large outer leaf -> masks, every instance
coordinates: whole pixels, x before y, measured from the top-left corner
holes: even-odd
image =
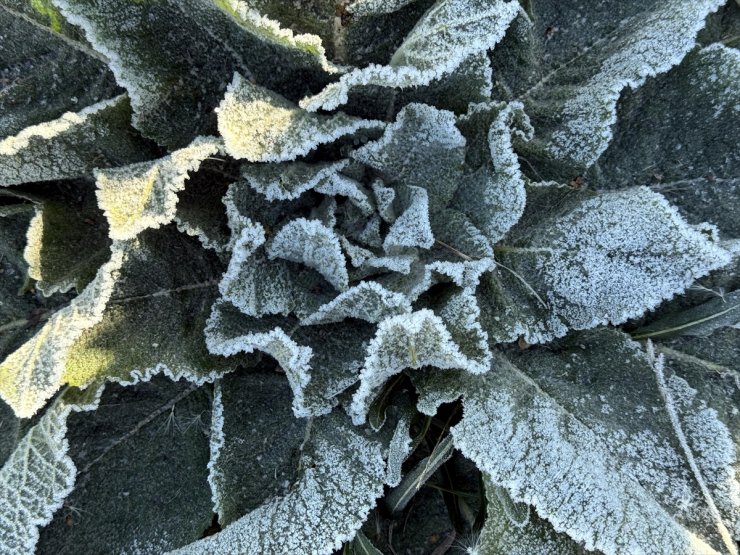
[[[214,132],[215,118],[212,109],[216,106],[235,70],[254,77],[261,83],[295,99],[305,93],[305,87],[320,86],[328,80],[326,61],[318,52],[315,44],[299,44],[280,31],[274,23],[256,18],[238,2],[228,0],[216,3],[208,0],[170,0],[159,2],[98,2],[90,0],[54,0],[66,18],[82,28],[95,49],[106,55],[118,82],[128,90],[134,111],[133,123],[143,134],[170,148],[185,147],[196,135]],[[280,60],[279,64],[266,64],[264,60]]]
[[[460,387],[464,396],[464,418],[452,431],[456,446],[496,482],[508,489],[514,499],[534,505],[539,515],[550,520],[556,530],[565,532],[588,548],[610,553],[656,552],[675,553],[738,553],[727,529],[735,529],[740,512],[740,489],[732,466],[736,461],[734,440],[714,410],[708,408],[700,395],[678,376],[665,377],[660,361],[653,360],[618,332],[604,331],[576,338],[571,346],[554,355],[542,351],[515,359],[513,364],[500,358],[497,369]]]
[[[76,111],[116,95],[119,90],[102,57],[81,42],[72,40],[60,33],[73,33],[73,29],[50,4],[38,1],[20,0],[4,0],[0,5],[0,27],[3,31],[3,39],[0,45],[0,70],[7,81],[0,82],[0,139],[20,132],[24,128],[58,118],[68,111]]]
[[[537,515],[530,506],[524,503],[515,503],[504,488],[497,486],[484,476],[487,503],[485,524],[473,547],[477,555],[496,555],[504,553],[508,555],[578,555],[584,552],[579,545],[566,535],[555,533],[551,524]]]
[[[219,533],[177,551],[182,554],[215,553],[232,554],[253,553],[312,553],[329,555],[344,542],[352,539],[378,498],[382,494],[386,468],[381,453],[381,444],[363,437],[361,430],[354,427],[339,413],[315,419],[311,427],[311,436],[304,449],[301,459],[301,475],[289,493],[268,502],[226,527]]]
[[[284,377],[276,373],[235,373],[224,377],[216,386],[211,434],[211,459],[209,463],[209,477],[215,509],[222,526],[228,525],[273,497],[288,493],[290,483],[294,482],[298,472],[299,450],[305,436],[307,422],[302,419],[296,419],[290,408],[290,390]]]
[[[92,409],[96,406],[98,393],[93,389],[85,394],[69,390],[55,401],[23,438],[0,470],[0,552],[4,555],[16,555],[20,553],[32,553],[39,537],[38,527],[48,523],[72,488],[75,480],[76,470],[74,463],[68,454],[67,427],[67,420],[71,412]]]
[[[496,88],[508,97],[522,99],[538,132],[539,140],[531,151],[535,158],[553,157],[567,163],[568,173],[592,164],[607,147],[612,135],[611,128],[616,119],[616,105],[622,90],[628,87],[637,88],[649,77],[666,71],[677,64],[694,46],[696,36],[708,14],[715,11],[723,4],[724,0],[706,0],[691,2],[680,0],[646,2],[638,0],[608,2],[604,5],[586,4],[579,0],[556,1],[536,0],[529,4],[528,21],[522,19],[493,56]]]
[[[33,206],[20,204],[0,207],[0,277],[0,339],[0,358],[4,358],[28,332],[30,318],[33,310],[38,308],[37,302],[28,294],[21,294],[27,281],[28,266],[22,255],[26,241],[26,230],[33,217],[34,211]]]
[[[734,136],[740,120],[740,91],[736,85],[740,78],[740,52],[717,43],[689,54],[681,64],[666,74],[650,80],[641,88],[630,94],[626,94],[619,104],[613,142],[600,158],[590,174],[601,188],[616,188],[649,183],[676,205],[691,223],[709,221],[719,227],[723,237],[740,238],[740,156]]]
[[[320,109],[331,110],[348,101],[349,91],[354,87],[362,85],[376,85],[403,88],[429,84],[434,80],[452,72],[469,56],[483,52],[491,48],[502,38],[507,27],[518,11],[518,6],[515,2],[468,0],[439,0],[421,19],[393,55],[388,66],[371,65],[365,68],[355,70],[342,76],[338,82],[330,84],[319,94],[301,100],[301,106],[312,111]]]
[[[100,268],[94,280],[67,306],[54,313],[38,332],[4,360],[0,365],[0,395],[14,410],[19,417],[29,417],[38,411],[63,383],[62,378],[64,364],[69,350],[79,338],[85,329],[89,328],[101,321],[105,307],[112,294],[115,280],[114,273],[120,269],[124,260],[124,251],[114,246],[110,260]]]
[[[586,329],[610,322],[618,324],[643,313],[686,289],[694,280],[728,263],[730,255],[718,246],[711,229],[688,226],[663,197],[645,188],[636,188],[577,201],[578,195],[567,189],[544,190],[520,224],[511,231],[506,246],[498,246],[499,278],[491,277],[483,294],[491,303],[490,334],[498,341],[513,341],[521,334],[530,344],[565,335],[568,329]]]
[[[150,382],[128,386],[108,385],[95,412],[71,416],[68,422],[68,456],[78,469],[74,487],[47,526],[40,531],[37,553],[56,553],[68,551],[80,553],[135,553],[155,555],[198,539],[211,522],[212,514],[207,476],[210,386],[198,388],[192,384],[172,382],[159,376]]]
[[[129,245],[105,310],[97,322],[81,333],[69,350],[61,377],[62,382],[83,387],[94,381],[109,379],[128,381],[163,372],[174,378],[184,377],[195,382],[211,381],[222,374],[234,369],[238,361],[230,361],[210,355],[206,348],[203,331],[208,313],[218,294],[216,279],[221,269],[220,263],[212,252],[202,250],[198,241],[169,227],[146,231]]]
[[[293,404],[294,413],[298,418],[326,414],[338,401],[337,396],[356,382],[366,354],[367,345],[372,337],[374,326],[357,323],[348,327],[344,322],[328,325],[299,327],[297,320],[286,318],[251,318],[244,315],[227,302],[220,301],[215,304],[205,332],[209,351],[223,356],[260,351],[271,355],[285,373],[294,395]]]
[[[31,182],[64,179],[88,176],[95,167],[107,167],[148,159],[154,154],[150,143],[138,136],[130,126],[130,107],[126,96],[122,95],[90,106],[77,113],[67,112],[57,119],[28,127],[16,134],[0,141],[0,187]]]

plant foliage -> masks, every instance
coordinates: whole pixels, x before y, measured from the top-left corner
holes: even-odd
[[[737,554],[740,529],[740,152],[739,3],[720,0],[386,0],[0,0],[0,553],[439,554]]]

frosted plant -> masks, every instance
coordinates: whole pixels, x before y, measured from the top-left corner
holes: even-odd
[[[740,122],[740,9],[734,0],[611,0],[594,5],[577,0],[367,0],[281,2],[266,0],[0,0],[0,553],[439,554],[738,554],[740,531],[740,154],[736,137]]]

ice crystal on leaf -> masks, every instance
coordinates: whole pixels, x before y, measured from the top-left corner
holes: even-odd
[[[582,0],[350,0],[339,2],[256,0],[0,0],[0,553],[440,553],[456,545],[471,554],[737,554],[740,537],[740,258],[740,162],[735,138],[739,115],[738,3],[719,0],[626,0],[593,4]]]

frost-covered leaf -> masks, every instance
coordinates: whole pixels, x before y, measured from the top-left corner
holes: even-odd
[[[145,231],[123,249],[123,261],[117,271],[117,279],[111,286],[110,300],[97,321],[82,332],[68,350],[61,381],[81,387],[102,379],[137,380],[162,372],[176,379],[183,377],[195,382],[210,381],[236,367],[237,362],[209,355],[203,334],[210,307],[218,297],[217,280],[221,266],[214,253],[202,249],[198,241],[169,226],[162,229]]]
[[[417,369],[427,365],[442,369],[452,368],[477,373],[486,371],[462,352],[442,320],[430,310],[424,309],[411,313],[387,318],[378,325],[377,332],[369,346],[360,378],[360,386],[355,393],[349,410],[355,424],[362,424],[366,418],[368,408],[387,379],[407,368]]]
[[[387,290],[376,282],[364,281],[340,294],[331,301],[321,307],[314,313],[301,321],[302,325],[312,325],[339,322],[348,318],[356,318],[373,323],[377,323],[389,316],[412,311],[411,305],[404,295]]]
[[[461,175],[465,149],[465,140],[456,127],[454,115],[450,112],[421,104],[409,104],[399,113],[395,122],[387,127],[383,136],[378,140],[370,143],[352,153],[353,158],[373,168],[389,183],[425,189],[429,197],[430,210],[435,211],[447,205],[456,189]]]
[[[99,269],[94,280],[75,298],[65,307],[54,313],[38,332],[10,355],[0,365],[0,395],[14,410],[18,416],[26,418],[36,413],[63,383],[64,364],[69,351],[85,330],[101,321],[105,307],[113,292],[115,274],[122,266],[124,259],[124,252],[114,247],[110,260]]]
[[[399,195],[399,205],[404,206],[403,211],[390,227],[383,243],[384,250],[389,253],[402,252],[404,248],[415,247],[429,248],[435,243],[429,217],[429,197],[425,189],[414,186],[410,186],[403,189]]]
[[[436,312],[444,322],[452,337],[453,341],[457,344],[461,351],[471,362],[470,371],[477,373],[487,371],[491,363],[491,353],[488,346],[488,335],[480,323],[481,312],[473,289],[468,288],[453,292],[448,295],[440,295],[440,299],[435,301]]]
[[[302,419],[296,419],[290,407],[290,389],[284,377],[276,373],[239,373],[229,374],[217,383],[213,401],[213,415],[210,438],[211,458],[208,467],[215,512],[219,515],[219,523],[224,526],[236,521],[239,517],[257,508],[272,497],[286,494],[298,471],[299,450],[305,436],[307,423]]]
[[[578,195],[558,197],[552,192],[544,193],[545,198],[553,198],[550,214],[535,211],[510,233],[506,246],[497,247],[498,275],[487,278],[485,297],[491,308],[489,333],[498,341],[513,341],[521,334],[528,343],[536,343],[564,335],[568,329],[586,329],[610,322],[616,325],[639,315],[686,289],[694,280],[728,263],[731,257],[716,242],[712,228],[688,226],[663,197],[645,188],[634,188],[575,201]]]
[[[471,103],[487,102],[491,99],[492,85],[492,70],[488,53],[484,51],[471,55],[466,59],[452,72],[432,81],[427,85],[403,89],[396,92],[395,106],[402,106],[411,103],[422,103],[429,104],[458,113],[465,113]]]
[[[133,125],[146,136],[170,148],[186,147],[197,135],[214,133],[216,120],[213,111],[235,71],[254,76],[259,82],[295,99],[305,93],[305,88],[320,87],[328,81],[326,62],[313,39],[303,41],[278,28],[275,23],[260,18],[243,3],[230,0],[211,2],[199,0],[169,0],[161,2],[110,2],[102,4],[85,0],[53,0],[70,23],[81,26],[93,47],[106,56],[118,82],[127,89],[134,109]],[[263,63],[270,59],[280,59],[280,64]]]
[[[337,196],[344,197],[365,216],[371,216],[375,210],[375,207],[368,190],[366,190],[362,184],[356,180],[339,173],[335,173],[331,178],[323,182],[316,187],[316,191],[327,196]],[[379,220],[373,219],[369,223],[377,221],[379,226]]]
[[[354,0],[348,4],[347,9],[351,14],[358,16],[391,13],[396,11],[411,3],[416,0]]]
[[[289,163],[248,164],[243,167],[242,174],[251,187],[264,195],[269,201],[292,199],[298,198],[302,193],[315,188],[322,183],[328,180],[347,165],[348,161],[344,160],[337,162],[327,162],[316,164],[310,164],[300,161]]]
[[[44,293],[47,297],[56,292],[65,292],[73,288],[80,292],[95,277],[97,270],[109,258],[110,246],[107,223],[96,204],[93,182],[86,180],[64,182],[64,186],[56,183],[34,185],[32,198],[38,201],[35,215],[28,227],[24,257],[29,266],[28,275],[36,281],[35,287]]]
[[[344,136],[354,134],[363,129],[382,129],[385,124],[379,121],[370,121],[339,114],[331,116],[319,115],[309,113],[277,94],[253,83],[236,73],[218,110],[218,129],[224,139],[227,153],[238,159],[245,159],[251,162],[280,162],[293,160],[308,153],[319,145],[333,142]]]
[[[684,203],[688,210],[704,208],[708,217],[722,218],[725,210],[718,210],[710,197],[705,199],[700,190],[713,186],[705,178],[709,176],[721,181],[740,177],[740,154],[733,139],[733,133],[740,115],[740,92],[736,84],[740,78],[740,51],[718,43],[691,53],[677,66],[665,74],[651,79],[635,91],[623,95],[618,106],[614,137],[609,147],[598,161],[592,174],[601,188],[615,188],[654,182],[657,188],[672,198],[694,190],[695,201]],[[722,193],[729,184],[725,182],[721,187]]]
[[[495,485],[484,477],[487,503],[485,524],[473,546],[474,552],[479,555],[495,555],[503,553],[510,555],[578,555],[584,552],[577,543],[564,534],[555,532],[551,524],[539,517],[531,507],[524,503],[515,503],[504,488]]]
[[[64,34],[73,30],[48,1],[6,0],[0,6],[0,27],[3,31],[3,39],[0,45],[0,92],[0,139],[19,133],[25,128],[58,118],[68,111],[76,111],[116,95],[120,91],[103,58],[83,43],[67,38]]]
[[[650,80],[641,88],[620,100],[613,141],[589,174],[602,188],[616,188],[650,183],[653,189],[662,193],[676,206],[690,223],[709,222],[719,226],[722,237],[735,238],[740,236],[740,155],[733,139],[735,129],[740,118],[740,94],[735,84],[740,78],[740,55],[736,49],[716,44],[690,53],[681,64],[666,74]]]
[[[0,185],[6,186],[24,183],[90,176],[94,167],[116,166],[149,158],[153,153],[150,143],[140,138],[130,126],[130,109],[127,97],[122,95],[109,100],[105,100],[85,108],[77,113],[67,112],[57,119],[28,127],[16,134],[0,140]]]
[[[434,447],[430,455],[418,462],[416,466],[394,487],[384,499],[384,503],[392,513],[401,512],[429,479],[453,454],[453,442],[451,437],[447,436]]]
[[[371,65],[361,69],[357,69],[342,76],[338,82],[329,85],[317,95],[301,100],[301,106],[314,112],[319,109],[330,110],[347,102],[349,91],[354,87],[362,85],[376,85],[401,88],[425,85],[452,72],[469,56],[483,52],[495,46],[503,37],[507,27],[520,8],[516,2],[468,0],[439,0],[424,15],[395,52],[387,66]]]
[[[513,144],[514,135],[523,140],[531,139],[533,130],[520,102],[501,105],[496,103],[474,105],[461,119],[460,125],[464,131],[468,130],[471,137],[479,135],[470,148],[487,151],[481,155],[480,165],[475,172],[462,178],[452,205],[466,215],[485,235],[491,242],[498,242],[523,214],[526,200],[523,178]]]
[[[720,327],[740,327],[740,291],[734,291],[730,293],[719,295],[706,302],[688,309],[674,312],[634,331],[631,336],[636,339],[665,339],[675,336],[685,335],[694,336],[707,336]]]
[[[341,547],[342,542],[351,540],[382,493],[385,467],[380,444],[363,436],[361,430],[353,427],[340,413],[314,419],[311,428],[311,435],[301,455],[301,474],[287,494],[273,499],[224,528],[221,532],[177,551],[182,554],[213,553],[262,553],[277,552],[330,554]]]
[[[736,459],[732,437],[714,412],[680,376],[665,379],[661,365],[623,335],[607,330],[577,337],[557,353],[527,352],[510,362],[499,358],[495,370],[479,378],[468,376],[464,386],[464,418],[452,429],[455,445],[497,484],[506,488],[515,501],[533,504],[540,516],[549,520],[557,531],[564,532],[585,546],[608,554],[648,551],[679,553],[737,553],[727,530],[736,526],[740,499],[732,465]]]
[[[585,5],[578,0],[562,2],[543,1],[531,6],[531,16],[520,23],[520,27],[502,42],[502,48],[493,54],[493,65],[498,69],[495,86],[508,97],[521,99],[537,130],[538,138],[531,151],[537,159],[553,158],[576,168],[589,167],[605,151],[612,137],[612,127],[616,120],[616,104],[623,89],[640,87],[647,78],[670,70],[694,47],[696,35],[703,26],[706,16],[720,7],[724,0],[681,1],[629,1],[612,4],[606,9]],[[523,58],[527,72],[521,72]]]
[[[213,201],[217,198],[223,198],[228,189],[228,185],[214,178],[215,171],[202,164],[200,171],[190,177],[185,184],[185,189],[178,194],[177,208],[174,221],[181,232],[198,238],[204,247],[220,253],[227,251],[230,240],[230,231],[228,225],[228,217],[223,203]]]
[[[190,172],[197,171],[201,164],[206,158],[219,152],[222,147],[221,140],[210,137],[198,137],[188,146],[176,151],[162,159],[112,169],[95,171],[96,179],[98,204],[105,213],[110,225],[110,237],[115,240],[131,239],[145,229],[156,228],[169,223],[175,218],[178,192],[183,191]]]
[[[117,384],[107,386],[95,411],[69,417],[66,438],[69,445],[68,456],[78,470],[74,486],[47,526],[41,529],[37,553],[52,553],[81,550],[90,553],[136,553],[153,555],[195,541],[210,524],[212,513],[207,477],[210,385],[207,389],[158,377],[150,382],[123,387]]]
[[[412,411],[406,409],[399,417],[389,443],[387,459],[387,467],[385,483],[391,487],[395,487],[400,484],[402,477],[402,466],[410,454],[413,448],[413,439],[410,434]]]
[[[74,486],[76,471],[74,463],[68,454],[67,421],[71,412],[91,410],[97,402],[95,392],[81,395],[75,392],[67,392],[53,402],[46,412],[18,443],[15,449],[0,470],[0,553],[7,555],[33,552],[39,537],[39,527],[47,524]]]
[[[302,263],[318,272],[338,290],[343,291],[348,287],[348,275],[345,260],[338,237],[333,231],[317,221],[300,218],[291,221],[281,228],[270,243],[267,249],[268,256],[272,259],[279,258],[295,262]]]
[[[337,396],[358,381],[368,345],[374,333],[374,325],[358,323],[350,327],[343,323],[305,327],[299,327],[297,320],[276,317],[268,318],[249,318],[225,301],[215,304],[205,332],[209,351],[224,356],[261,351],[273,357],[284,372],[294,394],[293,409],[296,416],[305,417],[326,414],[338,401]]]

